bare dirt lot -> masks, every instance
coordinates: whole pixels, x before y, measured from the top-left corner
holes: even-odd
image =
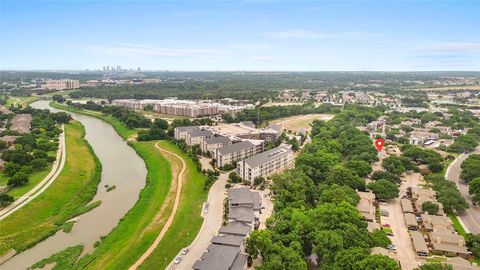
[[[309,114],[307,115],[301,115],[283,118],[272,121],[272,123],[280,125],[285,129],[294,131],[298,129],[303,128],[308,130],[312,130],[311,129],[310,123],[311,123],[315,120],[329,121],[330,120],[334,117],[334,115],[326,114]]]

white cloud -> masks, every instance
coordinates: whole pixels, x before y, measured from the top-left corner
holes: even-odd
[[[378,34],[374,34],[354,31],[350,32],[330,33],[322,33],[309,30],[299,29],[293,29],[289,30],[265,33],[265,37],[272,39],[330,39],[334,38],[349,39],[365,39],[379,36]]]

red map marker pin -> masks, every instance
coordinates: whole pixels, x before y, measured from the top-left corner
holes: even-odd
[[[381,151],[384,145],[384,140],[381,138],[379,138],[375,140],[375,146],[379,152]]]

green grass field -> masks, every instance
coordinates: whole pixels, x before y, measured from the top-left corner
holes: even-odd
[[[454,227],[457,232],[464,237],[466,237],[466,232],[463,227],[460,223],[456,215],[452,214],[448,215],[452,221]]]
[[[206,176],[196,170],[195,165],[191,159],[177,147],[171,143],[166,141],[160,143],[161,147],[173,152],[183,157],[187,164],[188,169],[187,174],[187,179],[183,186],[180,203],[178,210],[173,223],[158,246],[138,269],[164,269],[183,247],[188,246],[196,236],[203,222],[203,218],[200,216],[202,204],[207,199],[207,192],[203,188]]]
[[[96,191],[101,175],[101,165],[87,142],[84,138],[85,132],[83,126],[78,122],[73,121],[65,127],[67,151],[66,163],[61,173],[53,184],[43,193],[19,210],[0,222],[0,255],[4,254],[13,248],[18,251],[22,251],[54,233],[61,228],[64,222],[85,209],[85,205],[92,199]]]
[[[16,106],[21,105],[22,107],[26,107],[30,104],[38,100],[39,100],[39,98],[35,96],[31,97],[11,97],[7,100],[6,107],[9,108],[10,106],[15,104]]]

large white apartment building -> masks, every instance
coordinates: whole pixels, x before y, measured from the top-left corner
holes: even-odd
[[[243,160],[237,163],[237,174],[243,178],[247,180],[252,181],[257,177],[266,177],[275,173],[280,172],[286,169],[291,167],[293,164],[293,152],[287,145],[283,145],[278,147],[253,156]]]
[[[258,147],[250,141],[243,141],[222,147],[217,149],[215,154],[215,158],[217,161],[217,167],[221,167],[249,157],[255,155],[257,152]]]
[[[200,127],[196,126],[185,126],[183,127],[178,127],[174,129],[174,138],[177,140],[186,140],[187,134],[187,132],[192,131],[199,131],[201,130]]]
[[[189,131],[186,133],[186,137],[185,142],[190,146],[196,145],[200,145],[202,144],[204,139],[206,138],[210,138],[214,137],[214,135],[211,131],[205,130],[202,130],[198,131]]]
[[[202,143],[201,146],[202,151],[205,153],[209,152],[214,155],[217,149],[222,147],[228,145],[232,144],[232,142],[228,137],[218,136],[220,137],[205,138]]]
[[[41,88],[45,89],[54,90],[75,89],[76,89],[80,88],[80,84],[79,80],[47,80],[41,86]]]
[[[153,111],[158,113],[170,115],[175,115],[191,117],[211,116],[224,113],[228,113],[233,115],[246,109],[254,109],[254,104],[240,105],[229,105],[218,103],[219,102],[203,101],[181,100],[173,99],[153,100],[147,99],[143,100],[127,99],[112,100],[112,105],[125,107],[137,110],[142,110],[146,105],[150,105],[153,107]]]

